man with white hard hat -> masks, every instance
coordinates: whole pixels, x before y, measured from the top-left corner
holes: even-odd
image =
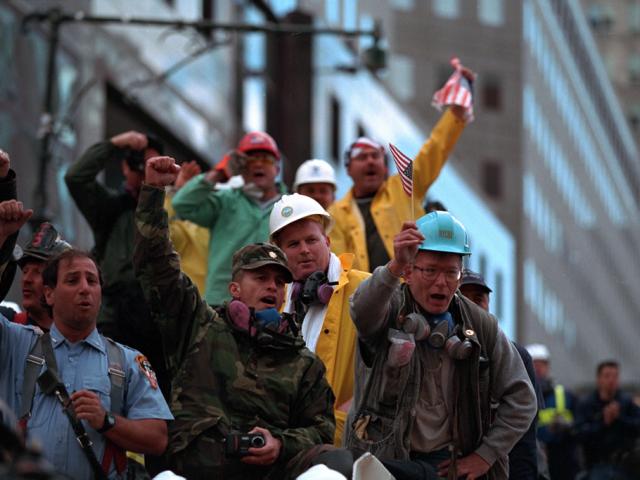
[[[311,159],[302,163],[296,172],[293,188],[294,192],[311,197],[319,203],[324,209],[328,209],[335,199],[336,183],[335,170],[329,163],[324,160],[318,159]]]
[[[306,346],[323,361],[327,370],[326,377],[336,397],[335,408],[336,427],[335,444],[340,443],[349,404],[353,395],[353,378],[356,343],[356,332],[349,314],[349,298],[359,285],[369,274],[351,268],[353,255],[348,253],[337,256],[331,252],[327,230],[331,222],[331,217],[318,202],[303,194],[285,195],[275,204],[270,217],[270,240],[286,252],[289,267],[293,274],[294,281],[288,289],[285,301],[284,312],[296,314]]]
[[[539,411],[537,437],[546,451],[550,476],[551,480],[562,479],[572,479],[578,472],[577,443],[573,433],[574,419],[577,408],[577,398],[562,385],[554,382],[550,375],[550,352],[546,345],[537,343],[528,345],[527,350],[532,358],[536,375],[536,380],[542,392],[545,408]]]

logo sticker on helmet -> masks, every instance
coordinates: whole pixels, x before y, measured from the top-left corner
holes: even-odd
[[[452,239],[453,237],[453,232],[450,230],[439,230],[439,237],[443,238]]]
[[[269,255],[270,257],[274,259],[278,258],[277,257],[277,254],[275,252],[271,251],[270,250]]]
[[[288,217],[292,215],[293,213],[293,208],[289,206],[285,206],[281,211],[281,215],[284,217]]]

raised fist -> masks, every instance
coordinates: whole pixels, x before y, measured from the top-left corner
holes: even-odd
[[[145,168],[145,183],[149,185],[161,188],[173,184],[176,180],[180,171],[180,167],[176,162],[174,158],[167,156],[159,156],[157,157],[153,157],[147,160]]]
[[[146,148],[148,144],[148,140],[145,134],[135,131],[128,131],[123,133],[122,133],[115,136],[110,139],[111,143],[117,147],[122,148],[130,148],[137,151],[142,150]]]
[[[22,202],[15,200],[10,200],[6,201],[0,202],[0,238],[2,242],[19,230],[33,214],[33,210],[24,210]]]
[[[7,176],[10,168],[10,158],[8,153],[3,150],[0,149],[0,178],[3,178]]]

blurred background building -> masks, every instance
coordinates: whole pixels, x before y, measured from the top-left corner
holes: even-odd
[[[602,57],[605,68],[618,96],[636,142],[640,141],[640,0],[581,0],[586,17]]]
[[[338,168],[340,197],[351,185],[342,165],[342,151],[362,133],[396,145],[410,157],[416,153],[440,115],[430,105],[431,97],[452,72],[449,61],[455,55],[479,74],[474,86],[476,121],[467,127],[452,157],[428,196],[441,201],[470,228],[473,253],[468,266],[483,273],[494,290],[492,309],[509,335],[522,343],[543,342],[552,350],[554,374],[568,387],[592,382],[596,362],[611,356],[621,359],[623,381],[638,381],[640,370],[634,351],[640,339],[636,318],[640,312],[639,260],[634,247],[640,243],[637,214],[640,179],[638,152],[627,109],[620,106],[589,28],[590,19],[577,0],[389,0],[246,0],[42,1],[6,0],[0,4],[0,146],[10,152],[19,178],[20,195],[27,205],[36,201],[40,157],[38,134],[46,86],[48,31],[47,22],[29,22],[26,32],[21,23],[27,14],[59,5],[67,12],[81,10],[90,14],[259,24],[284,23],[370,30],[380,21],[383,35],[378,45],[370,35],[351,38],[328,35],[272,35],[113,25],[65,24],[60,31],[55,84],[52,153],[46,172],[46,213],[75,244],[92,247],[91,234],[72,204],[62,180],[66,168],[90,144],[131,127],[160,134],[174,156],[211,165],[248,129],[265,129],[274,135],[286,155],[283,179],[289,183],[298,164],[310,157],[326,158]],[[386,49],[387,69],[368,69],[362,55],[373,46]],[[120,181],[116,164],[104,179],[115,188]]]

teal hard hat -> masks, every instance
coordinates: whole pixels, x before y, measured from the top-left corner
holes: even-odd
[[[418,219],[416,222],[418,229],[423,235],[425,239],[419,247],[419,250],[424,250],[465,255],[471,255],[468,235],[463,224],[447,211],[433,211]]]

